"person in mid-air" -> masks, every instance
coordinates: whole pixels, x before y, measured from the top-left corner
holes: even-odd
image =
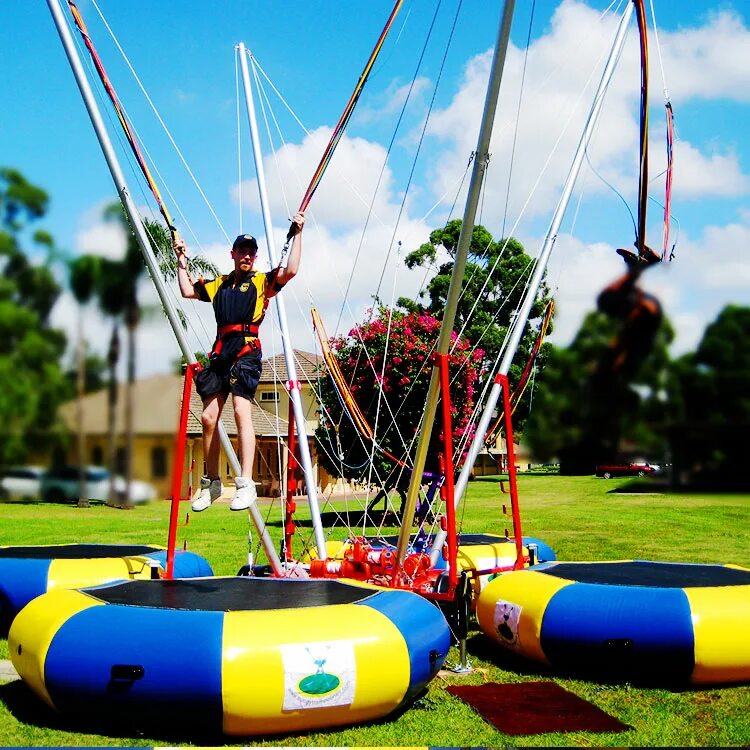
[[[663,317],[660,303],[654,296],[643,291],[637,283],[643,271],[660,261],[660,257],[645,245],[639,254],[626,249],[617,249],[627,265],[627,272],[603,289],[597,300],[597,308],[609,317],[623,322],[620,329],[595,364],[586,384],[584,435],[578,447],[580,456],[585,456],[586,466],[593,466],[614,460],[618,456],[622,418],[637,405],[633,402],[634,395],[629,386],[630,380],[651,351]]]
[[[621,248],[616,251],[625,261],[627,268],[626,273],[604,289],[599,295],[597,302],[598,309],[611,317],[624,320],[624,324],[598,368],[600,373],[613,377],[629,377],[634,373],[651,350],[663,317],[660,303],[654,296],[643,291],[637,284],[643,271],[661,260],[660,256],[645,244],[640,254]]]
[[[203,402],[202,423],[206,473],[200,481],[200,492],[192,504],[192,511],[199,512],[207,509],[223,492],[219,471],[220,443],[217,425],[227,397],[231,392],[238,437],[241,475],[235,478],[236,490],[229,509],[238,511],[249,508],[258,497],[252,477],[255,448],[255,437],[251,408],[262,370],[262,353],[258,333],[269,302],[298,272],[301,258],[304,212],[299,212],[293,218],[294,236],[286,265],[278,267],[267,273],[254,270],[258,247],[257,241],[252,235],[242,234],[235,239],[230,252],[235,267],[232,272],[214,279],[192,279],[187,266],[186,246],[182,238],[173,242],[177,259],[179,288],[183,298],[212,302],[217,326],[217,335],[206,367],[196,376],[196,389]]]

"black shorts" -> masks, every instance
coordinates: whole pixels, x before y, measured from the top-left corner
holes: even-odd
[[[256,390],[261,376],[262,364],[260,351],[256,351],[242,357],[235,361],[230,365],[220,359],[211,360],[208,366],[197,374],[195,380],[196,390],[203,401],[216,394],[221,394],[225,397],[230,393],[252,400],[255,396]]]

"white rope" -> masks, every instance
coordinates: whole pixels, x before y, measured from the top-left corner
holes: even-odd
[[[229,237],[211,204],[201,187],[173,137],[152,100],[141,81],[135,70],[97,4],[96,0],[91,0],[104,25],[118,49],[140,89],[146,99],[194,184],[225,237],[229,241]]]
[[[652,23],[657,52],[657,55],[659,62],[663,86],[663,93],[665,101],[669,103],[670,99],[669,94],[667,89],[665,72],[663,62],[660,44],[653,0],[650,0],[650,6],[652,19]]]
[[[147,207],[153,221],[161,221],[161,217],[154,212],[150,199],[152,194],[150,188],[145,188],[145,180],[140,166],[136,164],[130,145],[126,142],[120,123],[115,121],[109,97],[102,92],[102,83],[88,52],[84,47],[79,35],[70,18],[66,14],[65,18],[72,37],[78,49],[79,56],[88,70],[90,80],[96,82],[92,89],[100,104],[100,109],[109,122],[111,131],[119,144],[122,156],[130,171],[133,182],[141,193],[143,205]],[[173,304],[180,310],[190,330],[196,339],[200,338],[190,322],[191,318],[185,313],[183,298],[177,297],[173,286],[167,286],[166,291],[171,296]],[[137,131],[123,105],[123,111],[128,119],[133,132],[139,137]],[[147,150],[143,147],[144,153],[152,164],[154,171],[159,174]]]
[[[252,63],[260,72],[277,95],[284,106],[306,135],[311,136],[310,132],[304,125],[278,89],[267,75],[255,56],[251,56]],[[364,206],[370,207],[371,202],[367,201],[354,184],[343,174],[336,168],[334,160],[329,167],[334,173],[342,177],[352,192]],[[385,221],[381,219],[377,213],[373,211],[372,216],[384,227],[389,228]]]
[[[237,147],[238,177],[239,234],[243,234],[243,222],[242,175],[241,123],[240,104],[239,81],[239,52],[238,47],[235,47],[234,61],[235,65],[235,89],[236,111]]]

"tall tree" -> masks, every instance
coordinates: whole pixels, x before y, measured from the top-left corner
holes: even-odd
[[[407,313],[380,308],[376,316],[351,331],[349,335],[332,340],[332,350],[353,397],[375,434],[376,447],[357,430],[342,405],[341,393],[330,377],[322,381],[321,393],[322,413],[316,436],[321,446],[320,462],[333,475],[375,484],[387,490],[408,485],[409,473],[396,459],[409,463],[426,400],[431,370],[430,356],[441,324],[433,315],[417,312]],[[454,392],[461,395],[452,401],[453,437],[457,444],[464,437],[472,437],[470,419],[483,351],[472,349],[468,341],[455,337],[456,344],[448,360]],[[427,471],[438,472],[437,455],[443,452],[439,425],[433,432]]]
[[[125,256],[119,261],[103,260],[100,267],[98,290],[101,308],[113,319],[113,327],[108,356],[110,371],[109,393],[110,469],[113,483],[115,464],[115,415],[117,403],[117,392],[116,369],[120,356],[119,326],[122,321],[126,330],[127,373],[125,395],[125,428],[126,438],[125,459],[126,491],[125,505],[129,504],[134,440],[134,385],[137,368],[136,357],[136,337],[137,329],[144,315],[151,313],[154,309],[144,310],[138,296],[139,286],[147,269],[138,240],[128,218],[119,204],[113,204],[105,212],[106,218],[119,222],[125,231],[127,239]],[[161,222],[143,219],[144,225],[161,272],[165,279],[175,279],[178,272],[169,231]],[[191,268],[198,274],[216,274],[218,270],[201,256],[193,256],[191,260]],[[111,502],[114,502],[114,484],[110,489]]]
[[[0,465],[23,461],[34,444],[38,444],[43,435],[53,445],[62,438],[56,422],[57,407],[68,393],[60,362],[66,343],[64,333],[49,326],[49,314],[60,292],[46,261],[54,247],[51,236],[43,230],[32,231],[32,225],[46,214],[49,198],[42,189],[27,181],[21,172],[3,167],[0,171],[0,380],[3,384],[0,394],[0,421],[4,427],[0,434]],[[30,241],[38,248],[37,253],[43,256],[42,262],[32,263],[22,245]]]
[[[550,346],[544,375],[539,384],[524,436],[536,458],[545,462],[555,457],[561,459],[561,471],[568,473],[593,473],[597,458],[593,453],[592,444],[600,440],[602,435],[592,435],[592,420],[602,427],[602,415],[591,413],[597,406],[592,404],[590,377],[617,333],[620,323],[599,312],[592,312],[587,315],[573,341],[568,348]],[[668,347],[674,336],[672,326],[664,319],[658,332],[651,352],[636,373],[630,379],[619,384],[611,393],[604,440],[613,444],[616,450],[624,445],[635,446],[652,455],[664,455],[668,406],[663,394],[669,381],[670,363]]]
[[[483,367],[491,374],[517,309],[526,291],[526,285],[533,269],[533,262],[519,242],[512,237],[496,241],[483,225],[475,225],[473,232],[456,317],[455,328],[475,346],[479,346],[484,352]],[[450,260],[438,266],[421,295],[429,300],[426,305],[403,297],[398,300],[399,306],[409,311],[424,311],[441,318],[445,308],[462,221],[455,219],[431,232],[428,241],[406,256],[405,262],[408,268],[420,267],[434,268],[440,247],[450,255]],[[511,387],[518,382],[532,350],[537,334],[533,321],[540,322],[549,298],[547,287],[543,284],[532,307],[525,333],[511,366],[509,376]],[[523,430],[532,393],[529,388],[515,411],[514,424],[519,431]],[[537,372],[543,371],[547,349],[543,349],[536,361]]]
[[[84,308],[93,298],[99,277],[101,260],[97,255],[83,255],[73,260],[69,266],[71,291],[78,305],[78,314],[76,356],[76,413],[78,468],[79,466],[79,492],[78,507],[89,507],[86,473],[86,441],[83,404],[86,382],[86,348],[84,330]]]
[[[750,307],[727,305],[715,321],[708,325],[695,352],[682,356],[675,364],[669,390],[673,421],[672,440],[675,461],[691,482],[710,486],[746,490],[750,484],[745,466],[747,433],[750,428],[750,354],[744,343],[750,338]]]

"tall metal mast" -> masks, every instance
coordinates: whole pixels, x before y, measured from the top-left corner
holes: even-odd
[[[515,0],[505,0],[496,43],[473,168],[462,225],[458,241],[450,285],[441,327],[437,351],[438,355],[446,355],[449,351],[450,342],[476,215],[482,183],[489,159],[489,146],[508,43]],[[406,554],[411,529],[439,398],[440,378],[438,367],[433,365],[422,428],[416,450],[410,483],[407,494],[397,549],[398,564],[402,563]]]
[[[318,556],[321,560],[327,558],[325,542],[317,496],[317,490],[307,436],[304,414],[301,401],[293,350],[287,320],[283,295],[277,295],[275,299],[288,378],[287,387],[299,439],[299,448],[301,463],[303,469]],[[278,264],[274,247],[273,228],[270,212],[253,96],[248,69],[246,49],[244,43],[240,42],[238,46],[249,124],[250,128],[259,194],[261,205],[269,259],[272,269]]]
[[[128,187],[76,48],[58,0],[47,0],[48,5],[103,153],[120,199],[129,218],[153,282],[181,351],[189,363],[194,363],[196,359],[189,346],[171,300],[168,295],[149,239]],[[258,508],[253,504],[249,512],[258,532],[268,560],[275,574],[283,576],[283,568]],[[230,440],[220,420],[218,427],[222,446],[237,476],[241,474],[240,465]]]
[[[559,201],[547,232],[533,275],[528,284],[522,304],[513,326],[510,337],[498,370],[498,374],[507,375],[514,357],[539,288],[542,283],[547,264],[556,240],[560,225],[569,202],[590,141],[596,126],[605,94],[625,42],[627,27],[633,12],[633,3],[629,2],[618,26],[614,42],[599,84],[590,112]],[[484,445],[484,438],[501,392],[501,386],[496,380],[490,392],[474,437],[454,489],[454,505],[458,507],[467,485],[477,456]],[[434,565],[446,539],[446,533],[441,531],[436,535],[430,554]]]

